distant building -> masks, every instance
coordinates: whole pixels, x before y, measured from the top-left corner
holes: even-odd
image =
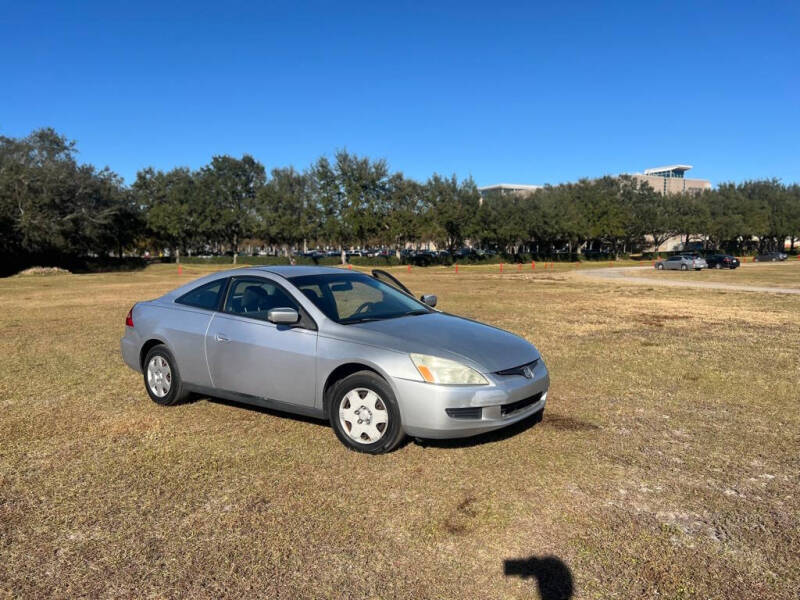
[[[531,193],[543,186],[537,185],[501,183],[492,185],[480,187],[478,189],[480,194],[484,197],[493,192],[498,192],[502,194],[518,194]]]
[[[662,194],[699,193],[705,190],[711,189],[711,185],[710,181],[702,179],[685,178],[685,173],[693,167],[690,165],[669,165],[667,166],[645,169],[643,173],[634,173],[630,175],[639,182],[646,182],[657,192]]]
[[[647,182],[657,193],[664,194],[698,193],[712,188],[710,180],[690,178],[685,177],[686,172],[693,166],[676,164],[646,169],[641,173],[627,174],[639,182]],[[543,187],[539,185],[501,183],[477,188],[483,198],[491,193],[510,194],[524,194],[531,193]]]

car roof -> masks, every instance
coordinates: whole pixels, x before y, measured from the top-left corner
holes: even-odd
[[[216,280],[238,275],[243,276],[249,275],[253,276],[257,272],[271,273],[287,279],[292,277],[305,275],[336,274],[368,275],[360,271],[352,271],[331,267],[313,266],[267,265],[243,265],[239,267],[213,272],[181,286],[164,294],[161,299],[172,300],[200,286]]]
[[[343,269],[334,267],[314,266],[310,266],[300,265],[296,266],[284,265],[271,265],[267,266],[260,266],[250,267],[254,269],[267,272],[287,278],[306,275],[335,274],[342,274]]]

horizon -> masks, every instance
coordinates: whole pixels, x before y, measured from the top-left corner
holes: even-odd
[[[200,168],[218,154],[251,155],[269,170],[292,166],[300,170],[339,149],[387,162],[391,170],[422,181],[434,173],[474,179],[478,187],[503,183],[546,185],[637,172],[666,163],[694,164],[689,176],[719,183],[776,178],[787,184],[800,182],[800,115],[797,110],[800,82],[790,75],[800,55],[793,36],[800,23],[800,8],[780,3],[768,11],[747,5],[714,3],[675,7],[668,13],[631,3],[608,6],[486,7],[469,5],[336,8],[324,3],[252,9],[234,2],[220,15],[213,4],[195,4],[188,15],[181,8],[138,5],[109,7],[87,4],[75,10],[56,4],[8,8],[0,21],[0,47],[8,92],[0,97],[0,135],[19,137],[46,126],[77,142],[78,160],[117,172],[129,186],[140,169]]]

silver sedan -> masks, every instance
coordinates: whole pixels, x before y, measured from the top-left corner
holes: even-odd
[[[693,269],[699,271],[708,267],[706,260],[702,257],[696,256],[676,255],[664,260],[660,260],[655,263],[655,268],[659,270],[671,269],[674,270],[681,270],[685,271]]]
[[[329,420],[341,442],[353,449],[370,453],[390,452],[408,435],[426,438],[463,437],[501,428],[543,411],[549,385],[548,371],[537,349],[524,339],[503,330],[435,310],[436,296],[424,296],[418,301],[403,284],[384,271],[372,271],[372,275],[332,268],[294,266],[245,268],[212,274],[152,300],[135,304],[128,314],[120,351],[127,365],[143,374],[147,394],[159,405],[174,405],[193,392]]]

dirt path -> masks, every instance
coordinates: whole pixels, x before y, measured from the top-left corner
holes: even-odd
[[[601,269],[589,269],[574,272],[576,276],[598,279],[611,279],[635,284],[656,285],[671,287],[689,287],[714,289],[728,291],[759,292],[790,294],[800,294],[800,289],[796,288],[776,287],[733,284],[693,280],[692,278],[701,274],[696,272],[666,273],[659,273],[659,277],[630,277],[626,273],[636,273],[648,270],[655,272],[653,267],[614,267]],[[666,279],[672,275],[683,275],[687,277],[679,279]]]

